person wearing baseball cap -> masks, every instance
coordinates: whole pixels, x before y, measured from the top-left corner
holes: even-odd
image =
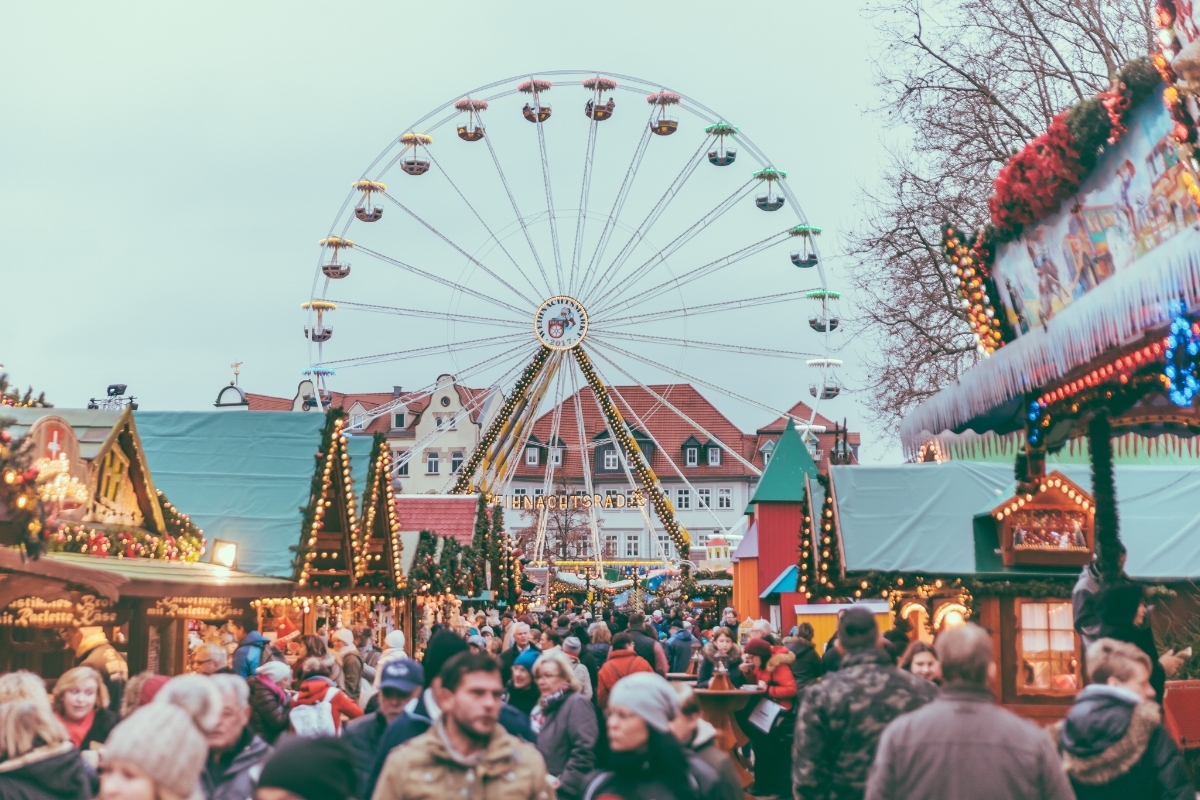
[[[407,658],[400,658],[384,662],[380,669],[378,710],[348,724],[345,729],[344,740],[352,752],[359,785],[365,785],[369,778],[379,744],[388,725],[402,714],[405,707],[423,687],[425,679],[422,664]]]

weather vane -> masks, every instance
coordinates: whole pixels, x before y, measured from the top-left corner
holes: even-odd
[[[238,377],[240,374],[240,367],[244,362],[239,361],[231,363],[231,367],[235,377],[233,383],[234,387],[238,385]]]

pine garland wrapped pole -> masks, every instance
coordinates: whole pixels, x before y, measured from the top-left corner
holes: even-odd
[[[1110,421],[1106,410],[1099,410],[1088,424],[1088,441],[1092,474],[1092,489],[1096,508],[1095,523],[1095,541],[1098,565],[1103,583],[1109,584],[1115,581],[1120,574],[1119,555],[1120,548],[1119,519],[1117,508]]]

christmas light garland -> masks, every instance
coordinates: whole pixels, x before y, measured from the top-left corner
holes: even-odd
[[[362,582],[365,587],[369,587],[371,578],[375,579],[377,589],[389,588],[378,572],[372,577],[367,574],[372,564],[371,543],[379,527],[381,507],[387,511],[380,537],[384,551],[375,558],[384,562],[381,571],[389,576],[392,591],[401,591],[406,583],[401,562],[402,548],[394,492],[390,478],[393,456],[383,433],[374,434],[361,515],[362,527],[358,550],[355,556],[355,582]]]
[[[355,580],[354,559],[359,550],[359,531],[355,508],[355,499],[345,427],[346,415],[343,409],[333,408],[326,412],[326,423],[322,431],[321,448],[314,457],[318,465],[312,480],[309,505],[305,508],[301,543],[297,548],[298,587],[309,585],[314,569],[313,562],[318,556],[318,536],[325,526],[327,509],[334,509],[332,513],[341,515],[342,551],[346,566],[348,586],[342,587],[336,579],[332,588],[354,588]],[[340,493],[335,481],[340,484]]]
[[[992,255],[986,242],[986,231],[982,229],[974,234],[966,233],[947,223],[943,225],[943,253],[945,261],[955,270],[954,282],[961,302],[967,310],[967,316],[980,351],[989,355],[1005,343],[1013,340],[1014,335],[1004,314],[997,311],[994,298],[998,296],[990,270]]]

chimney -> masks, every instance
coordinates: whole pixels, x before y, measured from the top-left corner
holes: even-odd
[[[393,388],[393,397],[398,398],[402,395],[402,387],[394,385]]]

